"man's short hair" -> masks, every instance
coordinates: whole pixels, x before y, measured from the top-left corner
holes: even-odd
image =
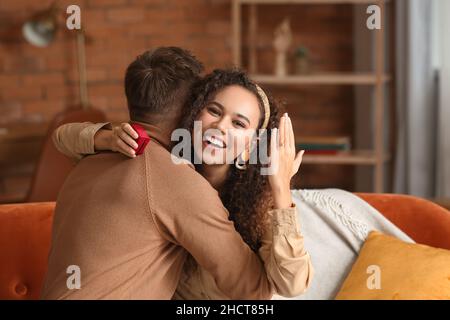
[[[194,82],[198,80],[203,68],[202,64],[188,51],[177,47],[160,47],[152,51],[147,51],[137,57],[128,67],[126,71],[125,82],[125,90],[131,120],[147,122],[153,116],[166,114],[168,112],[179,112],[186,102],[190,89]]]

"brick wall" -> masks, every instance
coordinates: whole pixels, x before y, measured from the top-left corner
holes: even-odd
[[[122,84],[125,67],[136,55],[152,47],[164,45],[175,45],[190,49],[205,65],[207,70],[231,65],[231,41],[230,0],[86,0],[66,1],[56,1],[62,7],[60,18],[64,27],[65,9],[69,4],[77,4],[81,7],[82,23],[89,39],[86,48],[88,91],[89,98],[92,105],[105,111],[111,121],[124,121],[128,119]],[[52,44],[45,48],[38,48],[26,43],[21,34],[21,25],[30,15],[49,6],[52,0],[1,0],[0,5],[0,127],[14,123],[46,124],[57,112],[79,103],[78,94],[76,52],[74,32],[61,28]],[[267,6],[260,9],[260,31],[258,47],[261,70],[270,72],[273,59],[271,48],[271,39],[274,27],[286,16],[290,16],[295,34],[295,43],[301,43],[312,49],[313,70],[350,70],[352,65],[351,6]],[[343,87],[313,87],[294,91],[273,89],[273,95],[286,101],[289,112],[294,117],[298,129],[311,134],[352,134],[352,89]],[[341,170],[333,176],[333,180],[320,178],[315,169],[315,178],[307,178],[306,171],[304,181],[315,181],[316,185],[351,186],[351,173]]]
[[[87,63],[88,92],[90,100],[95,107],[105,110],[112,119],[121,120],[127,119],[122,83],[124,71],[128,63],[138,54],[149,48],[162,45],[176,45],[190,49],[209,67],[217,65],[221,66],[230,61],[229,36],[230,26],[229,22],[230,10],[228,1],[206,1],[202,0],[176,1],[152,0],[148,1],[128,0],[77,0],[75,1],[57,1],[61,6],[61,20],[64,24],[65,10],[68,4],[77,4],[81,7],[82,21],[89,39],[86,49]],[[13,121],[47,121],[58,111],[78,102],[78,94],[75,39],[73,31],[60,29],[54,42],[48,48],[37,48],[27,43],[21,35],[20,27],[23,21],[32,14],[49,6],[52,1],[16,0],[2,0],[0,4],[0,123],[4,124]]]

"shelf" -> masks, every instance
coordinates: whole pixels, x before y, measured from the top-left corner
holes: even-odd
[[[389,162],[390,156],[384,152],[385,146],[384,142],[385,130],[384,118],[386,98],[386,84],[392,83],[393,76],[386,74],[386,44],[385,27],[373,33],[373,43],[372,50],[373,70],[362,72],[353,71],[339,72],[326,71],[321,73],[304,74],[298,75],[294,74],[282,77],[276,76],[270,73],[261,75],[258,70],[258,25],[261,21],[258,17],[258,10],[265,10],[262,5],[300,5],[304,4],[311,5],[337,5],[341,4],[354,5],[364,5],[368,6],[374,4],[380,6],[381,14],[385,17],[386,4],[394,2],[387,0],[233,0],[231,9],[232,21],[232,52],[234,65],[249,70],[250,76],[256,83],[275,86],[293,86],[288,89],[298,90],[300,86],[308,86],[312,85],[321,86],[326,85],[373,86],[373,119],[374,123],[373,134],[373,150],[355,150],[340,153],[336,155],[315,155],[306,153],[303,159],[303,163],[312,164],[363,165],[373,166],[373,192],[384,192],[385,183],[384,164]],[[247,54],[247,66],[243,66],[243,53],[242,46],[244,40],[248,43]],[[243,23],[247,23],[247,37],[242,37]],[[247,16],[247,20],[243,19],[244,11]],[[244,5],[248,5],[245,12],[243,9]]]
[[[335,164],[374,165],[378,162],[374,151],[368,150],[354,150],[350,151],[341,152],[335,155],[308,155],[307,150],[303,157],[302,164]],[[386,154],[383,160],[385,162],[390,161],[390,155]]]
[[[254,74],[249,76],[255,81],[260,84],[279,85],[376,85],[378,79],[376,74],[366,73],[322,73],[324,74],[294,75],[282,77],[271,75]],[[382,76],[382,83],[385,83],[391,80],[391,76],[386,74]]]
[[[375,4],[378,2],[383,2],[387,3],[390,0],[234,0],[244,4]]]

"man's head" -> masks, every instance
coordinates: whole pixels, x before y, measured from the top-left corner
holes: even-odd
[[[181,113],[188,96],[191,87],[195,81],[199,79],[199,75],[203,69],[202,64],[189,52],[177,47],[161,47],[151,51],[147,51],[137,57],[127,68],[125,79],[125,91],[128,104],[130,119],[133,121],[138,121],[168,127],[174,126]]]

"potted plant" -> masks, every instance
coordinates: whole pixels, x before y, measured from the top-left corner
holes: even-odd
[[[295,51],[295,69],[297,74],[305,74],[309,73],[310,69],[309,62],[309,50],[304,46],[299,46]]]

